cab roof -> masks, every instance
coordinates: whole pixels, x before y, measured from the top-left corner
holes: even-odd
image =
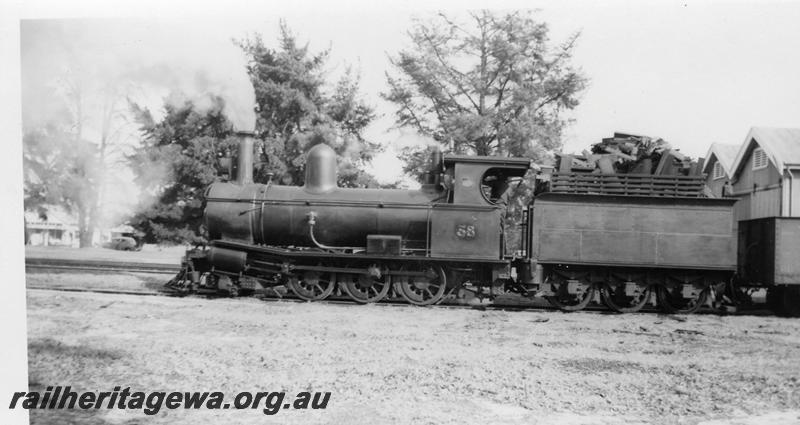
[[[531,160],[527,158],[501,157],[495,156],[482,156],[460,155],[445,155],[443,161],[446,167],[458,163],[465,163],[481,165],[485,165],[494,168],[500,168],[507,171],[506,175],[515,176],[523,176],[532,166]]]

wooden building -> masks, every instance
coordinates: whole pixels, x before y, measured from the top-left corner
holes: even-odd
[[[77,247],[79,244],[77,225],[74,224],[68,215],[56,209],[45,216],[28,210],[24,213],[25,221],[25,243],[29,245],[42,246],[70,246]]]
[[[736,220],[749,220],[770,217],[800,217],[800,129],[753,127],[749,132],[732,165],[732,175],[733,195],[739,199],[736,205]]]
[[[726,190],[726,185],[730,185],[733,176],[733,164],[739,150],[739,146],[726,144],[713,143],[709,149],[704,163],[702,172],[706,175],[706,185],[710,190],[713,196],[718,198],[731,195],[731,190],[730,186]]]

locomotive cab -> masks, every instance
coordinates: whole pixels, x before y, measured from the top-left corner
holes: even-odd
[[[453,193],[451,202],[455,204],[482,205],[496,205],[501,202],[507,191],[511,179],[523,177],[531,166],[530,160],[522,158],[482,157],[458,155],[446,155],[444,161],[446,180],[450,180]]]
[[[521,158],[508,158],[447,155],[444,159],[445,176],[444,182],[449,191],[448,202],[434,205],[431,216],[430,256],[439,258],[502,259],[504,251],[502,233],[502,217],[505,208],[504,199],[511,178],[524,176],[531,166],[530,160]]]

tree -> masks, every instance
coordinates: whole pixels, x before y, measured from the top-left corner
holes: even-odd
[[[460,154],[491,155],[526,157],[539,161],[546,160],[548,152],[561,147],[561,134],[568,121],[562,113],[578,106],[578,96],[586,84],[586,78],[570,64],[571,55],[579,34],[574,34],[556,48],[550,47],[547,24],[535,21],[532,12],[516,11],[500,15],[486,10],[469,13],[464,23],[442,13],[426,20],[417,19],[409,33],[413,48],[401,51],[390,59],[398,74],[387,73],[389,91],[382,96],[396,105],[396,125],[411,127],[441,143],[445,149]],[[410,160],[406,171],[418,170],[421,165],[418,152],[406,151],[406,157]]]
[[[144,191],[143,199],[130,221],[132,226],[144,234],[144,242],[195,243],[203,242],[202,215],[205,188],[216,180],[222,172],[219,157],[235,155],[237,142],[233,134],[233,127],[223,113],[224,102],[219,96],[210,96],[202,101],[209,107],[198,107],[197,102],[174,93],[164,102],[165,117],[156,123],[149,110],[132,102],[131,111],[142,135],[142,145],[128,158],[139,185]]]
[[[26,210],[37,210],[41,216],[46,216],[49,207],[55,205],[62,207],[67,213],[77,215],[78,233],[81,247],[90,246],[93,221],[92,216],[96,204],[100,164],[97,160],[97,146],[85,139],[77,138],[70,128],[69,122],[53,121],[39,128],[27,129],[23,136],[23,163],[25,171],[24,192],[24,203]]]
[[[362,132],[374,117],[373,110],[359,98],[359,80],[349,68],[336,84],[329,88],[324,77],[324,68],[328,51],[312,54],[306,46],[300,47],[286,25],[281,23],[278,49],[267,48],[259,36],[237,42],[248,59],[247,71],[254,86],[256,101],[258,148],[267,162],[255,168],[255,181],[265,182],[267,173],[272,173],[272,180],[281,184],[298,185],[303,183],[305,153],[316,144],[325,143],[331,146],[339,156],[339,185],[347,187],[375,185],[374,179],[360,169],[378,147],[364,139]],[[150,196],[140,207],[131,221],[133,226],[144,233],[146,242],[204,242],[202,223],[203,195],[206,187],[218,179],[221,172],[219,156],[236,156],[238,145],[233,130],[254,130],[237,128],[224,116],[225,100],[213,94],[200,99],[186,99],[176,93],[164,103],[164,119],[156,121],[148,110],[132,103],[131,108],[142,135],[142,145],[130,159],[139,184]]]
[[[23,123],[26,176],[26,190],[32,196],[26,196],[26,210],[36,209],[45,216],[48,208],[56,206],[77,217],[80,247],[92,246],[95,232],[103,223],[105,208],[103,197],[109,163],[118,157],[114,152],[122,128],[126,123],[119,107],[128,84],[120,78],[108,77],[77,53],[73,45],[60,39],[51,50],[36,50],[27,54],[23,66],[27,72],[23,72]],[[58,57],[63,61],[59,67]]]
[[[349,68],[332,88],[327,87],[324,76],[329,50],[316,53],[310,51],[308,44],[301,46],[284,22],[280,22],[279,49],[268,48],[258,36],[238,42],[249,60],[247,69],[255,90],[258,114],[256,128],[270,163],[256,174],[262,181],[264,173],[272,173],[280,183],[297,185],[303,183],[304,153],[316,144],[323,143],[330,145],[339,157],[339,185],[347,187],[362,187],[375,185],[375,179],[362,171],[362,167],[378,149],[377,145],[364,139],[363,131],[374,118],[374,110],[359,98],[359,77]]]
[[[547,24],[534,20],[533,12],[520,11],[498,14],[486,10],[468,13],[465,23],[441,13],[427,20],[416,20],[409,34],[413,48],[400,52],[390,60],[399,75],[386,74],[390,90],[382,96],[396,105],[396,125],[413,128],[440,143],[445,151],[462,154],[526,157],[538,162],[548,161],[550,153],[562,145],[561,134],[568,122],[562,113],[578,106],[578,95],[586,86],[587,79],[570,64],[571,55],[580,33],[575,33],[555,49],[549,45]],[[535,181],[530,175],[509,194],[506,222],[518,222],[533,193]],[[407,163],[405,171],[420,176],[426,156],[418,149],[406,149],[402,154]],[[518,247],[520,238],[517,227],[508,226],[506,234],[510,235],[509,246]]]

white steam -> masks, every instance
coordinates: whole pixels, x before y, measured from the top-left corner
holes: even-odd
[[[246,69],[246,60],[243,52],[232,40],[245,34],[228,34],[214,33],[212,25],[195,22],[150,21],[123,19],[82,19],[78,20],[47,20],[23,21],[22,30],[23,74],[35,73],[28,81],[29,88],[57,85],[65,77],[84,82],[84,90],[89,91],[112,87],[119,94],[142,104],[157,114],[168,94],[178,92],[187,99],[196,101],[201,108],[203,100],[215,95],[224,98],[226,115],[239,130],[253,130],[255,119],[255,94]],[[41,108],[26,108],[26,116],[34,121],[43,113],[49,113]],[[23,100],[40,107],[47,99],[33,99],[29,97]]]
[[[131,213],[139,200],[146,200],[150,194],[140,192],[123,158],[140,140],[137,123],[133,122],[128,109],[128,99],[149,109],[156,120],[162,119],[165,102],[192,101],[197,109],[211,107],[211,96],[219,96],[225,101],[224,113],[238,131],[253,131],[255,126],[255,93],[247,73],[245,55],[232,39],[241,38],[246,34],[223,33],[213,22],[188,21],[184,22],[122,19],[79,19],[75,20],[23,20],[21,27],[23,125],[28,129],[38,128],[52,121],[75,120],[75,93],[79,92],[81,101],[81,137],[100,145],[104,128],[109,129],[103,195],[103,222],[113,222]],[[153,170],[152,177],[168,179],[163,170]],[[114,113],[106,116],[110,104]]]

